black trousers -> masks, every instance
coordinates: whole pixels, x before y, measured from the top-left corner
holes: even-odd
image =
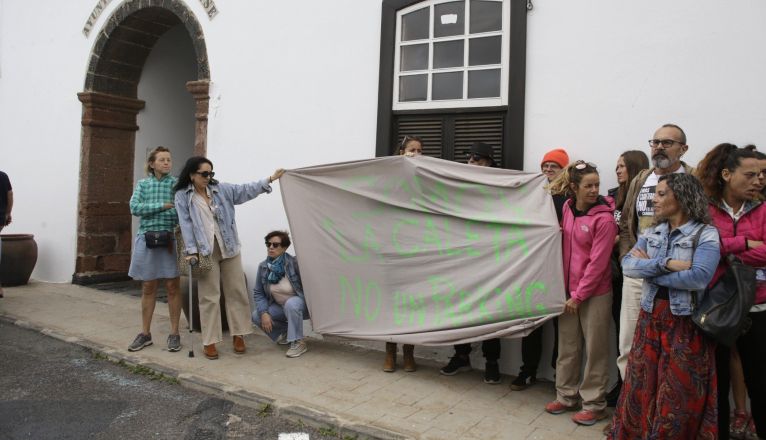
[[[747,389],[751,405],[751,411],[756,430],[759,438],[766,439],[766,311],[748,314],[752,322],[752,326],[746,334],[740,337],[737,344],[742,364]]]
[[[522,338],[522,362],[521,371],[529,376],[536,376],[542,355],[543,337],[543,326],[540,326],[527,336]],[[553,351],[551,361],[551,367],[555,370],[556,366],[556,362],[558,355],[558,318],[553,318],[554,334],[554,340]]]
[[[718,440],[729,440],[730,409],[729,397],[730,385],[730,363],[731,353],[728,347],[718,344],[716,348],[715,359],[716,365],[717,381],[718,423]]]
[[[489,339],[482,342],[482,349],[483,355],[488,363],[497,362],[500,356],[501,346],[500,338],[495,338],[493,339]],[[471,344],[459,344],[454,346],[456,354],[461,356],[468,357],[472,350]]]

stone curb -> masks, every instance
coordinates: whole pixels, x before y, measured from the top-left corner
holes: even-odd
[[[202,377],[187,373],[162,365],[144,360],[140,357],[124,353],[81,338],[60,333],[51,329],[35,325],[27,321],[0,313],[0,321],[20,327],[36,331],[44,335],[72,344],[78,345],[93,352],[103,355],[109,360],[117,363],[121,362],[130,366],[142,366],[167,377],[175,379],[184,387],[207,394],[230,400],[241,405],[263,411],[272,410],[278,416],[317,428],[328,428],[334,430],[341,439],[366,440],[405,440],[413,437],[381,428],[364,425],[341,419],[329,413],[302,406],[281,402],[267,396],[245,390],[222,382],[212,381]]]

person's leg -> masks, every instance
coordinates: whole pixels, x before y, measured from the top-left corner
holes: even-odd
[[[623,287],[618,342],[619,340],[619,355],[617,359],[617,364],[620,376],[624,378],[628,359],[632,344],[635,332],[636,324],[640,311],[640,301],[642,290],[643,280],[628,277],[624,277],[623,282]]]
[[[559,349],[556,372],[556,378],[555,382],[558,401],[567,407],[574,408],[579,404],[579,387],[580,383],[583,347],[583,336],[579,313],[565,313],[559,316]]]
[[[252,333],[252,327],[250,311],[250,304],[243,270],[241,260],[241,254],[233,257],[222,260],[220,265],[221,269],[221,282],[225,299],[225,307],[229,329],[232,336],[242,336]]]
[[[158,284],[158,280],[142,281],[142,295],[141,299],[142,313],[142,333],[146,336],[151,334],[150,328],[156,302],[156,295]]]
[[[304,318],[308,313],[305,301],[300,297],[296,295],[287,300],[284,305],[284,312],[287,322],[287,341],[290,342],[302,340],[304,338],[303,329],[303,324]]]
[[[489,339],[482,342],[482,349],[483,355],[487,363],[491,363],[492,362],[497,363],[500,357],[501,347],[501,340],[498,338],[492,338],[494,339]]]
[[[752,324],[748,332],[741,337],[737,343],[742,365],[743,371],[749,397],[752,417],[759,438],[766,439],[766,373],[766,344],[764,340],[766,336],[766,311],[749,313]]]
[[[736,345],[730,349],[730,371],[731,387],[734,404],[734,418],[730,422],[729,430],[732,437],[741,437],[745,432],[750,418],[747,409],[747,393],[741,361]]]
[[[586,358],[580,390],[580,395],[583,400],[583,409],[598,413],[600,418],[605,417],[606,399],[606,392],[609,379],[609,336],[612,294],[595,296],[580,304],[580,319],[584,340],[584,351]]]
[[[271,318],[272,324],[272,328],[271,332],[266,332],[262,327],[262,320],[257,311],[253,311],[252,320],[255,325],[263,330],[266,335],[274,341],[278,341],[278,340],[282,334],[286,334],[288,322],[282,306],[277,303],[271,303],[267,311]]]
[[[731,354],[729,348],[719,344],[716,348],[715,353],[715,359],[717,379],[718,428],[718,440],[729,440],[730,410],[729,396],[730,386],[730,370],[729,370]]]
[[[470,343],[468,344],[460,344],[454,345],[455,353],[451,358],[447,365],[446,365],[440,369],[440,374],[448,376],[454,375],[458,373],[471,370],[470,355],[472,348]]]
[[[222,341],[221,315],[220,313],[221,277],[220,269],[221,255],[217,242],[215,242],[213,253],[211,257],[212,263],[211,269],[206,273],[197,278],[198,295],[202,341],[203,345],[209,345],[218,343]]]
[[[182,299],[180,293],[180,277],[165,280],[165,285],[167,293],[169,314],[171,326],[170,334],[177,335],[179,334],[179,325],[182,306]]]
[[[2,260],[2,240],[0,237],[0,263]],[[3,298],[4,294],[1,283],[0,285],[0,298]],[[1,234],[3,227],[4,229],[4,225],[0,225],[0,232]],[[0,213],[2,216],[1,218],[5,219],[4,218],[4,213]],[[1,224],[3,222],[1,221],[0,221]]]
[[[540,326],[533,331],[527,336],[522,338],[522,361],[521,372],[531,377],[535,377],[538,369],[541,356],[542,348],[543,326]]]

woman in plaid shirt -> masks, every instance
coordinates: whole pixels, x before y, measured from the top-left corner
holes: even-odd
[[[134,241],[129,276],[137,280],[142,280],[142,330],[127,350],[137,351],[152,344],[150,326],[155,306],[157,289],[160,278],[165,280],[171,324],[171,331],[167,341],[168,351],[175,352],[181,349],[179,330],[181,302],[176,250],[173,240],[173,231],[178,222],[177,214],[174,205],[174,195],[173,188],[178,179],[170,174],[172,168],[171,153],[166,147],[158,146],[150,153],[145,167],[148,177],[139,181],[130,200],[131,215],[140,217],[139,229]],[[168,231],[170,238],[167,246],[148,248],[144,234],[150,231]]]

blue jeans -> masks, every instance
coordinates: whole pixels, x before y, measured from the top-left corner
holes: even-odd
[[[291,342],[303,339],[303,321],[309,312],[303,299],[297,295],[288,299],[283,306],[275,302],[269,305],[268,312],[272,320],[272,332],[265,332],[273,341],[277,340],[281,334],[287,332],[287,341]],[[262,329],[261,324],[261,318],[255,310],[252,314],[252,320],[255,325]]]

